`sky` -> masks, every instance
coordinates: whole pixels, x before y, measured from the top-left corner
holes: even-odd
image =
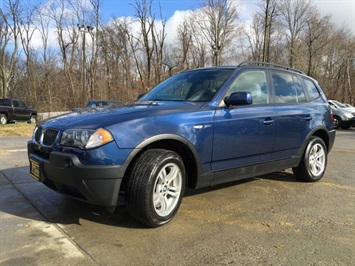
[[[177,28],[191,12],[201,8],[203,0],[153,0],[153,11],[155,15],[156,22],[160,20],[159,5],[161,6],[163,18],[167,20],[166,29],[167,35],[166,39],[167,43],[172,43],[175,41]],[[355,0],[312,0],[313,3],[318,9],[322,15],[331,15],[332,21],[339,27],[346,25],[355,37]],[[104,24],[115,18],[129,17],[134,18],[136,11],[134,7],[135,0],[102,0],[103,2],[101,9],[101,19]],[[261,0],[231,0],[237,2],[239,6],[239,17],[243,23],[247,24],[247,22],[252,20],[253,15],[257,9],[256,4]],[[56,33],[56,29],[54,28],[50,30],[49,43],[49,47],[56,48],[58,45]],[[36,31],[32,40],[32,44],[34,48],[42,47],[43,45],[40,33]],[[19,0],[22,1],[40,2],[44,3],[51,0]],[[132,26],[133,30],[139,28],[138,22],[134,22]],[[90,0],[79,0],[84,2]],[[145,0],[149,3],[150,0]]]
[[[332,21],[340,27],[346,24],[355,36],[355,0],[313,0],[314,4],[323,15],[332,15]],[[155,7],[156,20],[159,18],[159,2],[162,8],[163,17],[169,20],[174,17],[185,13],[180,11],[197,10],[201,5],[201,0],[152,0]],[[135,1],[133,0],[104,0],[103,9],[102,9],[104,17],[108,19],[115,17],[134,16],[135,10],[133,5]],[[240,3],[240,18],[244,20],[250,20],[256,8],[256,4],[259,0],[238,0]]]

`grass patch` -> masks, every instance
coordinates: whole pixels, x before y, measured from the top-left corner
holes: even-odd
[[[36,124],[19,123],[16,123],[12,124],[0,125],[0,137],[20,136],[26,136],[30,137],[32,136],[35,125]]]

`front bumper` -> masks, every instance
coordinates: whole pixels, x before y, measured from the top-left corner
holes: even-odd
[[[32,176],[42,182],[48,187],[58,192],[88,203],[108,207],[117,205],[121,182],[126,169],[125,165],[85,165],[81,163],[77,155],[73,154],[54,151],[49,154],[48,158],[39,155],[33,143],[30,140],[27,145],[31,171]]]
[[[333,129],[329,131],[329,142],[328,151],[329,153],[332,148],[335,140],[336,135],[336,131],[337,130]]]
[[[355,117],[352,117],[352,118],[348,120],[344,120],[343,123],[343,125],[355,127]]]

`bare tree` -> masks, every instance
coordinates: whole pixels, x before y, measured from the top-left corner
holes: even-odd
[[[115,98],[123,102],[127,101],[131,99],[130,90],[134,84],[132,72],[135,72],[132,69],[132,54],[129,30],[129,24],[127,20],[115,20],[110,25],[102,28],[99,37],[100,54],[103,59],[103,64],[105,76],[105,81],[107,89],[107,94],[108,98]]]
[[[179,47],[177,48],[178,54],[175,56],[180,59],[178,60],[180,61],[175,64],[179,64],[179,70],[189,69],[189,62],[188,58],[189,52],[192,46],[192,31],[190,27],[189,26],[189,22],[185,19],[182,24],[178,27],[177,36],[177,40]]]
[[[277,2],[276,0],[267,0],[263,1],[261,1],[258,5],[260,9],[260,11],[256,13],[256,15],[261,17],[262,19],[263,31],[263,44],[262,61],[265,62],[269,62],[270,60],[270,49],[272,38],[272,34],[274,30],[275,24],[278,17],[279,13]]]
[[[136,65],[139,73],[143,88],[149,87],[152,83],[151,80],[153,60],[153,54],[156,49],[156,43],[154,38],[150,39],[154,35],[155,23],[155,17],[152,11],[152,6],[153,0],[149,0],[149,3],[145,0],[136,0],[135,3],[136,16],[140,24],[140,32],[141,36],[135,39],[140,43],[145,56],[146,65],[142,67],[138,54],[136,53],[140,51],[134,50]],[[132,40],[133,42],[133,35]]]
[[[332,28],[330,24],[330,16],[321,16],[319,12],[316,11],[311,14],[309,18],[306,22],[306,26],[303,39],[306,45],[308,60],[307,75],[316,75],[315,60],[318,55],[318,61],[321,61],[321,58],[320,58],[322,50],[331,43],[332,35],[330,29]]]
[[[325,49],[325,53],[322,55],[323,73],[318,77],[325,90],[328,97],[332,99],[337,99],[343,102],[353,102],[352,81],[355,77],[355,71],[353,63],[355,59],[355,39],[348,29],[344,28],[336,30],[332,28],[334,37],[329,45]]]
[[[207,51],[211,51],[212,47],[208,43],[205,38],[204,35],[200,29],[199,21],[198,20],[196,14],[193,14],[193,17],[190,17],[189,22],[190,27],[192,34],[192,46],[190,54],[191,54],[191,68],[195,68],[204,67],[206,66],[210,57]]]
[[[297,57],[297,44],[302,31],[306,26],[311,14],[313,11],[313,7],[311,4],[310,0],[281,0],[279,4],[280,6],[280,16],[283,21],[285,28],[285,36],[286,36],[289,48],[289,65],[293,68],[295,65],[295,61]]]
[[[95,99],[95,89],[97,86],[96,79],[97,81],[97,77],[98,55],[99,50],[98,43],[98,37],[100,25],[100,9],[103,2],[103,0],[90,0],[90,4],[92,8],[92,12],[90,13],[89,14],[89,19],[90,21],[94,21],[94,26],[95,30],[91,34],[92,39],[91,52],[91,58],[89,68],[89,88],[92,100],[94,97]]]
[[[164,50],[166,35],[166,25],[167,19],[163,18],[161,6],[159,4],[161,23],[162,23],[162,27],[159,31],[155,28],[152,32],[152,39],[153,43],[155,43],[155,65],[155,82],[156,84],[161,82],[163,73],[163,66]]]
[[[22,13],[19,0],[3,0],[2,7],[1,5],[0,12],[0,60],[1,64],[0,69],[0,73],[1,97],[5,97],[9,95],[11,89],[10,87],[10,83],[13,79],[16,65],[17,55],[19,47],[20,21],[20,17]]]
[[[248,57],[249,60],[256,61],[262,61],[263,59],[263,36],[262,19],[258,14],[254,15],[252,24],[250,26],[245,32],[246,37],[249,44],[250,53]]]
[[[28,81],[26,86],[29,98],[33,102],[37,102],[37,95],[36,91],[37,87],[37,78],[34,72],[35,59],[35,55],[34,50],[31,45],[33,36],[36,30],[33,21],[34,10],[32,6],[27,6],[21,19],[20,20],[21,23],[20,36],[22,47],[22,49],[26,57],[26,72]]]
[[[220,65],[222,62],[221,56],[224,49],[228,47],[238,32],[238,26],[237,22],[238,16],[237,8],[234,1],[228,0],[206,0],[202,3],[204,5],[196,17],[196,22],[199,27],[198,31],[199,30],[202,34],[210,46],[212,52],[214,65]]]
[[[38,30],[40,33],[42,44],[42,51],[40,52],[42,59],[42,70],[43,68],[42,77],[40,80],[41,83],[39,87],[39,91],[37,91],[41,98],[41,102],[45,103],[48,108],[48,111],[54,110],[61,107],[59,106],[54,107],[53,102],[54,97],[53,95],[51,78],[53,78],[53,74],[51,77],[51,73],[53,73],[53,67],[50,66],[50,55],[48,46],[49,44],[49,27],[51,22],[50,17],[46,14],[48,14],[45,5],[35,11],[35,20],[38,25]],[[58,103],[61,101],[57,101]]]

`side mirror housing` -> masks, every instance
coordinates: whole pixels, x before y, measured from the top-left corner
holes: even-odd
[[[224,101],[227,106],[228,107],[232,105],[249,105],[253,103],[252,96],[250,92],[234,92],[236,93],[232,93],[229,97],[225,97]]]

